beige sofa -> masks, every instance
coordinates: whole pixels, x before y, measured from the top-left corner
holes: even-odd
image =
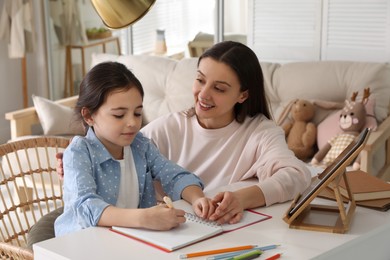
[[[331,62],[303,62],[283,64],[271,63],[261,63],[264,75],[266,88],[274,117],[277,119],[287,104],[295,98],[302,98],[310,100],[321,100],[341,102],[351,97],[352,93],[370,86],[372,94],[370,98],[375,101],[374,111],[379,124],[377,130],[372,133],[365,148],[361,154],[361,169],[385,179],[390,179],[390,120],[389,115],[390,93],[390,65],[379,63],[366,63],[335,61]],[[191,106],[193,102],[193,98],[191,90],[196,73],[197,58],[188,58],[178,61],[160,57],[150,56],[121,56],[106,54],[94,54],[92,58],[92,65],[108,60],[121,62],[131,69],[140,80],[145,90],[144,109],[144,119],[146,123],[164,114],[185,109]],[[34,107],[28,108],[6,114],[6,119],[10,120],[12,138],[32,134],[32,126],[40,123],[38,116]],[[318,109],[314,121],[318,125],[334,111]],[[72,106],[78,97],[71,97],[54,102],[58,104]]]

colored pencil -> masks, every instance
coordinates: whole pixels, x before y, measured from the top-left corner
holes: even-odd
[[[185,259],[193,257],[204,256],[208,255],[224,253],[231,252],[240,251],[248,249],[252,249],[258,246],[256,245],[245,245],[247,246],[242,246],[227,248],[218,249],[214,250],[204,251],[191,253],[185,254],[180,255],[180,259]]]

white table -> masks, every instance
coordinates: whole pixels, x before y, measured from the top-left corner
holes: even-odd
[[[381,212],[357,206],[349,231],[344,234],[335,234],[323,232],[290,229],[282,219],[290,204],[289,203],[274,205],[267,208],[261,208],[257,211],[273,216],[270,219],[239,230],[209,239],[171,253],[167,253],[138,241],[114,233],[105,228],[90,228],[75,233],[41,242],[34,245],[34,260],[49,259],[160,259],[179,259],[179,254],[250,244],[255,244],[262,246],[273,244],[282,245],[276,249],[265,252],[259,259],[264,259],[268,256],[281,252],[283,253],[281,260],[298,259],[390,259],[390,212]],[[315,198],[314,202],[331,203],[329,201]],[[198,257],[190,259],[206,259],[206,257]]]

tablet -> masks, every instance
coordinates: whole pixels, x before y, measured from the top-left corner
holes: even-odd
[[[291,216],[299,210],[312,195],[324,185],[324,183],[331,179],[334,179],[336,176],[344,171],[346,166],[348,166],[357,156],[361,149],[363,149],[364,145],[368,138],[370,132],[370,128],[365,128],[361,133],[352,143],[348,145],[342,153],[336,158],[332,164],[327,167],[305,191],[294,201],[295,205],[289,209],[288,215]],[[342,172],[339,171],[342,170]]]

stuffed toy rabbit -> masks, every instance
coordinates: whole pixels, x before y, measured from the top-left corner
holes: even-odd
[[[335,136],[328,141],[314,156],[311,162],[313,165],[317,165],[321,164],[325,166],[331,164],[344,149],[358,136],[363,129],[366,123],[366,113],[365,104],[367,103],[370,93],[370,89],[364,89],[364,93],[363,98],[361,102],[357,102],[356,99],[358,92],[354,92],[350,100],[346,100],[344,108],[341,111],[339,122],[339,126],[343,132]],[[359,165],[355,165],[354,168],[360,167]]]

